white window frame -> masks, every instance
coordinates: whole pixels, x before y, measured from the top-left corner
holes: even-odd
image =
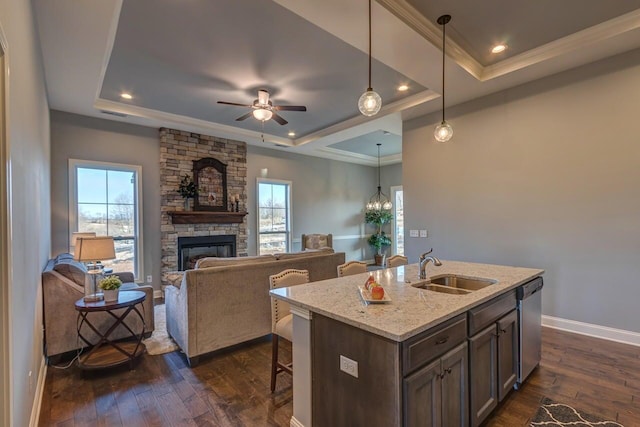
[[[67,240],[71,241],[72,233],[78,230],[77,207],[77,168],[86,168],[105,169],[117,171],[136,172],[136,181],[134,198],[135,202],[135,210],[134,217],[136,233],[136,259],[135,263],[136,267],[134,273],[138,273],[135,277],[136,283],[142,283],[144,279],[143,228],[142,226],[143,208],[142,166],[134,165],[75,159],[69,159],[69,235]]]
[[[393,204],[393,214],[391,234],[392,236],[392,246],[391,250],[393,255],[397,255],[397,242],[396,237],[397,220],[396,209],[397,207],[395,202],[396,200],[396,194],[399,190],[403,192],[403,205],[404,203],[404,197],[403,186],[401,185],[399,186],[394,186],[390,187],[390,194],[391,200]],[[405,249],[406,247],[406,238],[405,240]]]
[[[257,255],[260,255],[260,214],[259,191],[259,185],[262,183],[287,185],[288,190],[287,197],[288,201],[287,218],[287,252],[290,252],[292,248],[292,218],[293,214],[292,191],[292,181],[267,178],[257,178],[256,181],[255,203],[256,209],[256,251]]]

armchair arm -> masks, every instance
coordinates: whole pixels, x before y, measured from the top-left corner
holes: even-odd
[[[134,282],[135,278],[132,272],[116,272],[118,273],[113,273],[113,275],[117,276],[123,283]]]

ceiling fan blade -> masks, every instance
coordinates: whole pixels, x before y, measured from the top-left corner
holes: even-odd
[[[253,112],[251,111],[246,114],[236,119],[236,121],[241,121],[245,120],[250,117],[252,116]]]
[[[306,106],[275,106],[273,107],[275,110],[282,111],[307,111],[307,110]]]
[[[272,116],[272,117],[275,121],[281,125],[285,125],[289,122],[274,112]]]
[[[230,102],[221,101],[217,101],[217,103],[227,105],[237,106],[244,107],[252,107],[252,105],[242,104]]]

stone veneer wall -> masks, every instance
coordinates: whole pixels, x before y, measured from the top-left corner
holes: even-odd
[[[167,272],[177,270],[177,237],[190,236],[225,235],[230,234],[236,235],[237,256],[247,256],[247,218],[241,224],[173,224],[167,211],[184,210],[184,201],[177,191],[180,181],[185,174],[193,176],[193,161],[208,157],[216,158],[227,165],[227,183],[229,198],[237,193],[240,197],[240,211],[246,211],[247,159],[246,143],[172,129],[160,128],[161,229],[162,259],[161,267],[163,285],[167,285],[165,278]]]

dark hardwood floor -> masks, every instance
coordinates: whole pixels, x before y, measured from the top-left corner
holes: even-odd
[[[144,355],[132,372],[127,367],[82,375],[75,365],[67,370],[48,368],[39,426],[288,426],[292,411],[291,377],[279,374],[276,391],[272,396],[269,391],[271,342],[264,340],[201,359],[201,363],[193,369],[188,368],[182,356],[176,352],[159,356]],[[571,405],[583,411],[619,422],[627,427],[640,426],[640,348],[543,328],[543,361],[521,390],[511,392],[504,403],[491,417],[486,426],[526,426],[535,413],[543,396]],[[282,344],[281,351],[285,358],[290,357],[290,349]]]

